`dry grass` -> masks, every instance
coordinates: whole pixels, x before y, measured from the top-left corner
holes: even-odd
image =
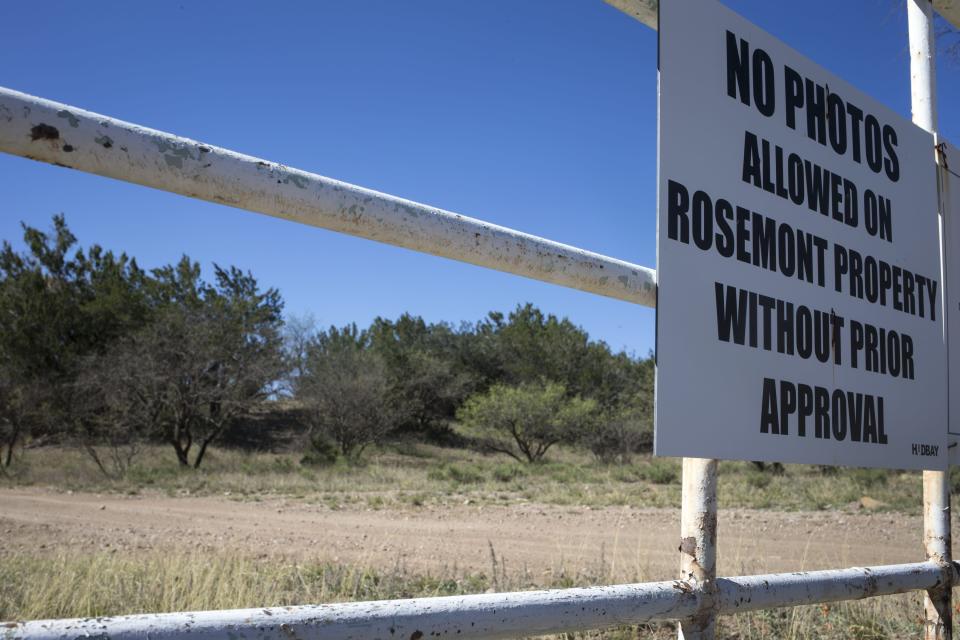
[[[44,486],[58,489],[127,493],[157,491],[172,495],[223,495],[250,500],[272,496],[326,503],[332,507],[349,504],[381,506],[463,502],[510,504],[528,502],[566,505],[676,507],[680,496],[680,461],[639,456],[629,465],[603,466],[581,451],[560,449],[547,463],[521,464],[505,457],[419,444],[385,446],[368,453],[359,466],[340,462],[326,467],[302,464],[302,454],[279,454],[213,449],[200,470],[180,469],[166,447],[148,447],[123,481],[105,479],[83,453],[72,449],[48,448],[29,451],[13,470],[13,478],[0,479],[0,486]],[[828,475],[813,466],[787,465],[784,473],[758,472],[750,463],[722,462],[720,467],[719,506],[787,510],[855,509],[861,497],[868,496],[883,503],[882,509],[918,514],[921,504],[920,473],[841,468]]]
[[[474,500],[478,502],[656,506],[676,507],[679,500],[679,464],[675,460],[638,457],[632,465],[604,467],[578,451],[560,450],[545,464],[527,465],[467,451],[414,444],[385,447],[371,452],[362,465],[313,466],[301,464],[301,455],[214,450],[199,471],[179,469],[165,447],[148,448],[124,481],[105,480],[81,452],[54,448],[30,451],[3,484],[48,486],[60,489],[123,492],[157,491],[172,495],[217,494],[250,501],[272,496],[323,502],[332,507],[355,503],[367,508]],[[444,595],[610,583],[613,578],[602,559],[576,567],[558,566],[542,574],[506,568],[494,560],[487,572],[467,573],[453,565],[435,575],[412,572],[404,566],[358,566],[277,558],[257,559],[237,553],[164,552],[57,555],[38,553],[14,555],[0,559],[0,619],[29,619],[248,607]],[[818,468],[788,465],[784,474],[759,473],[746,463],[721,463],[720,508],[845,509],[865,494],[884,502],[891,509],[917,513],[921,504],[919,474],[847,469],[826,476]],[[921,636],[921,601],[917,594],[846,603],[753,613],[721,619],[719,637],[740,640],[784,638],[809,640],[908,638]],[[673,625],[654,625],[575,637],[634,638],[673,638]],[[643,581],[648,575],[625,576],[632,581]]]
[[[258,560],[235,554],[154,554],[24,555],[5,558],[0,565],[0,620],[88,617],[131,613],[220,609],[480,593],[492,588],[502,591],[604,584],[609,578],[591,567],[559,569],[535,576],[525,571],[508,571],[494,560],[488,572],[466,574],[451,568],[441,575],[413,574],[401,566],[373,568],[325,563],[296,562],[282,559]],[[742,640],[791,639],[829,640],[854,638],[870,640],[920,637],[922,604],[918,595],[874,599],[837,605],[800,607],[721,618],[719,637]],[[675,634],[672,624],[615,630],[576,637],[630,638],[672,638]]]

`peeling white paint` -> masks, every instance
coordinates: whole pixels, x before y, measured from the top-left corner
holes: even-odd
[[[502,638],[592,630],[657,621],[688,619],[704,606],[689,582],[673,581],[616,586],[368,602],[204,612],[158,614],[14,623],[3,629],[5,640],[73,640],[80,638],[108,640],[367,640],[384,639],[425,640],[439,637],[465,639]],[[717,614],[731,614],[768,608],[840,601],[935,588],[943,579],[940,566],[931,562],[866,568],[775,574],[718,579],[712,607]]]
[[[271,162],[13,91],[0,87],[0,151],[336,231],[651,307],[655,306],[655,271],[644,267],[404,199]]]
[[[657,30],[658,26],[658,12],[659,0],[603,0],[608,4],[631,16],[652,29]],[[960,0],[933,0],[933,7],[939,14],[956,28],[960,29]],[[803,7],[802,3],[797,3],[796,6]]]
[[[682,479],[681,535],[679,548],[681,555],[681,579],[689,582],[699,597],[699,609],[692,617],[680,621],[678,637],[682,640],[712,640],[715,636],[715,622],[717,606],[716,559],[717,531],[717,495],[718,463],[716,459],[683,458]]]

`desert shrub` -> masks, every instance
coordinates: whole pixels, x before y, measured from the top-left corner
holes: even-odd
[[[594,420],[597,405],[593,400],[567,397],[564,386],[550,382],[516,386],[496,385],[486,392],[472,396],[458,412],[458,418],[466,426],[481,434],[488,449],[506,454],[519,461],[539,462],[551,447],[562,442],[571,442],[576,439],[577,434]]]
[[[448,464],[432,469],[428,473],[428,478],[432,480],[450,481],[456,484],[470,484],[481,483],[486,479],[483,473],[478,469],[472,466],[460,464]]]
[[[492,470],[491,474],[494,480],[501,482],[510,482],[519,478],[525,477],[527,475],[526,471],[521,465],[514,463],[497,464]]]
[[[652,416],[647,410],[631,405],[612,412],[590,423],[590,428],[586,429],[581,436],[581,441],[594,455],[599,461],[605,464],[619,463],[629,464],[634,453],[651,445],[653,436]]]
[[[299,378],[297,387],[298,399],[303,403],[310,428],[309,441],[316,451],[327,442],[333,442],[344,457],[355,461],[369,445],[380,441],[398,425],[398,415],[391,397],[385,366],[380,356],[370,350],[368,336],[352,325],[339,329],[334,327],[318,335],[308,348],[305,369]]]
[[[771,476],[758,470],[754,470],[747,473],[746,478],[747,483],[751,488],[758,489],[766,488],[771,482]]]
[[[637,474],[644,479],[654,484],[664,485],[678,483],[680,476],[680,471],[678,461],[661,458],[652,458],[648,464],[637,468]]]
[[[848,469],[851,479],[861,487],[865,489],[886,485],[890,476],[890,472],[885,469],[861,468]]]
[[[339,453],[336,445],[322,434],[316,433],[309,437],[310,448],[301,459],[300,464],[306,466],[327,466],[336,462]]]

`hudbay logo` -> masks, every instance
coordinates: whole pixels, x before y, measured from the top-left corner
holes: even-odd
[[[939,445],[933,445],[914,443],[912,446],[912,455],[917,456],[938,456]]]

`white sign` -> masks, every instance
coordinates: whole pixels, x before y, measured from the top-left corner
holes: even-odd
[[[901,468],[944,469],[947,462],[947,389],[936,178],[932,136],[712,0],[671,0],[660,3],[657,362],[655,453],[661,455]]]

